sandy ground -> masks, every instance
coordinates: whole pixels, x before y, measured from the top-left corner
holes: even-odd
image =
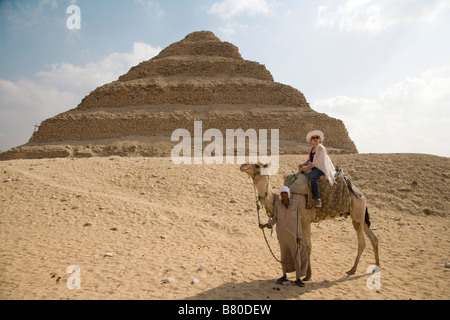
[[[381,268],[379,288],[369,288],[366,283],[374,276],[365,272],[374,262],[373,250],[366,237],[367,246],[355,275],[347,276],[345,272],[351,268],[357,251],[357,240],[350,219],[340,218],[313,224],[313,279],[303,288],[277,285],[274,280],[281,276],[281,267],[270,254],[257,223],[254,192],[250,178],[239,171],[239,165],[174,165],[169,158],[123,158],[117,157],[78,159],[21,160],[0,162],[0,299],[333,299],[450,299],[450,269],[446,263],[450,261],[449,200],[450,158],[412,154],[358,154],[352,155],[331,155],[332,161],[348,172],[353,181],[367,197],[372,227],[379,239]],[[271,178],[272,187],[277,188],[282,184],[283,176],[291,172],[305,156],[284,155],[280,157],[280,172]],[[277,256],[279,249],[274,233],[268,240]],[[75,265],[79,267],[78,272],[68,268]]]

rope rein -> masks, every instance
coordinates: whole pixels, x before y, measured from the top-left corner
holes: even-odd
[[[258,197],[255,185],[254,186],[255,195],[256,201],[257,212],[258,220],[258,225],[262,224],[261,223],[260,214],[260,202],[262,207],[263,205],[261,199],[261,197]],[[269,250],[275,260],[280,263],[283,264],[283,262],[278,259],[273,252],[269,243],[266,235],[264,229],[261,229],[262,233],[263,233],[264,239]],[[269,216],[267,212],[267,207],[266,210],[266,214]]]

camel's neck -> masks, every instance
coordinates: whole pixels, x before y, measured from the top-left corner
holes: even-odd
[[[269,176],[265,175],[260,175],[255,178],[254,183],[259,196],[261,197],[262,204],[271,212],[273,212],[273,207],[275,199],[275,195],[273,191],[271,189],[269,181]]]

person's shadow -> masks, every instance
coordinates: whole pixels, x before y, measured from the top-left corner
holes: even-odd
[[[293,299],[310,292],[331,287],[337,284],[348,281],[354,281],[363,277],[369,276],[369,273],[356,276],[350,276],[346,275],[336,280],[326,280],[318,282],[310,281],[305,283],[305,287],[299,287],[295,285],[292,278],[289,285],[283,285],[277,284],[275,279],[259,280],[238,283],[232,282],[225,283],[217,287],[186,298],[188,300],[259,300],[278,300]]]

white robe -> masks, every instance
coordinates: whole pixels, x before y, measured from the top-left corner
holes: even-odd
[[[274,203],[274,214],[272,219],[268,223],[272,226],[276,224],[277,237],[280,245],[282,268],[283,274],[295,271],[297,279],[306,274],[309,258],[307,250],[304,244],[297,244],[297,238],[302,238],[302,228],[300,211],[300,207],[298,201],[291,198],[288,208],[283,204],[281,199]]]

